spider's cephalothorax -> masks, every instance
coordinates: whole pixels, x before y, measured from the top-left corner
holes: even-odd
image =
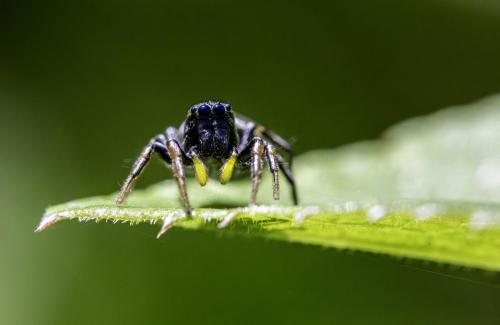
[[[218,102],[207,102],[198,104],[191,107],[186,120],[180,128],[183,132],[182,140],[184,148],[188,154],[191,151],[197,151],[201,158],[227,159],[231,154],[233,150],[238,144],[238,134],[235,125],[235,118],[230,105]]]
[[[221,184],[226,184],[231,178],[235,168],[242,170],[250,170],[252,185],[250,204],[254,206],[263,170],[264,161],[266,160],[273,177],[273,197],[278,201],[280,192],[279,185],[279,171],[281,170],[291,186],[294,203],[298,203],[296,188],[291,169],[292,161],[291,145],[275,133],[242,116],[235,116],[230,105],[226,103],[215,101],[209,101],[194,105],[190,108],[186,119],[179,128],[168,127],[164,133],[153,138],[145,148],[135,163],[121,190],[116,202],[122,204],[132,189],[137,179],[155,152],[171,167],[182,197],[186,214],[191,215],[191,209],[186,188],[184,167],[192,168],[201,186],[205,185],[210,174],[217,176]],[[282,154],[286,154],[287,160],[283,158]]]

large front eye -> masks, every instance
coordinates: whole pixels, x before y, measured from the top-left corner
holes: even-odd
[[[218,103],[214,105],[213,110],[216,115],[223,115],[225,113],[225,109],[224,105],[220,104],[222,103]]]
[[[211,110],[208,104],[203,104],[199,107],[198,108],[198,112],[199,116],[204,117],[209,117],[211,114]]]

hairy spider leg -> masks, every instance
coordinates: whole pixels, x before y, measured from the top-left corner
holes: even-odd
[[[276,153],[276,157],[280,168],[283,172],[285,176],[285,177],[290,185],[292,190],[292,195],[293,201],[295,205],[298,205],[298,196],[295,182],[292,171],[286,163],[282,156]]]
[[[124,203],[128,195],[132,190],[137,180],[146,166],[149,162],[154,152],[158,152],[161,154],[166,151],[165,144],[165,135],[159,135],[149,141],[149,143],[144,148],[142,152],[137,159],[134,164],[131,171],[122,186],[119,194],[116,200],[116,203],[120,204]],[[163,157],[168,159],[168,154]],[[171,163],[168,160],[167,163]]]
[[[263,141],[259,138],[254,138],[254,139],[251,151],[251,168],[252,190],[250,203],[252,206],[256,204],[257,195],[262,176],[263,170],[263,163],[264,163],[263,159],[265,152],[265,146]]]
[[[292,152],[292,145],[280,136],[274,132],[265,128],[264,126],[258,124],[257,129],[260,132],[267,138],[276,145],[284,149],[287,153],[291,154]]]
[[[185,175],[184,171],[183,162],[183,157],[188,158],[181,147],[178,141],[177,136],[178,132],[176,128],[172,127],[168,127],[166,131],[166,147],[169,158],[171,162],[170,164],[174,177],[176,180],[183,202],[185,211],[187,216],[191,216],[192,209],[190,205],[186,187]]]
[[[239,127],[242,132],[242,134],[240,138],[240,143],[237,149],[238,153],[242,153],[249,145],[252,140],[253,140],[256,126],[254,122],[253,122],[240,119],[238,120],[243,121],[245,122],[244,126],[239,126]]]
[[[252,140],[255,135],[262,136],[269,140],[269,142],[275,146],[273,149],[274,155],[272,155],[278,163],[279,168],[283,171],[284,175],[291,187],[292,191],[292,198],[295,205],[298,205],[298,195],[292,171],[293,153],[291,144],[289,143],[276,133],[265,128],[265,127],[243,117],[239,117],[244,125],[239,127],[242,129],[242,134],[240,144],[238,150],[242,153]],[[276,199],[277,194],[279,198],[279,182],[273,182],[273,195]],[[276,147],[283,150],[288,155],[288,162],[277,152]],[[271,165],[270,155],[266,152],[267,159],[271,168],[273,168]],[[273,177],[273,181],[277,178],[272,169]],[[276,186],[278,189],[278,195],[276,192]]]
[[[288,157],[288,162],[278,153],[275,154],[279,165],[292,189],[292,196],[294,204],[298,206],[298,195],[296,186],[292,170],[293,160],[293,152],[292,145],[277,134],[261,125],[256,125],[256,132],[261,134],[272,143],[280,148],[284,150]]]
[[[292,168],[293,158],[293,152],[292,145],[277,134],[261,125],[256,125],[256,132],[261,134],[268,140],[276,146],[284,150],[284,151],[287,155],[289,168],[291,169]]]
[[[250,205],[255,205],[256,203],[257,195],[262,176],[265,151],[265,146],[264,141],[260,138],[254,137],[247,146],[238,156],[238,161],[250,161],[250,169],[252,185],[252,188],[250,200]]]
[[[158,135],[149,142],[135,162],[131,171],[124,183],[116,200],[116,203],[121,204],[125,202],[126,198],[133,188],[139,177],[151,159],[153,153],[156,152],[167,164],[171,166],[172,170],[180,191],[184,206],[185,212],[189,217],[191,214],[191,209],[187,193],[183,165],[183,157],[187,158],[177,140],[176,132],[177,132],[175,128],[167,128],[166,135]]]
[[[272,175],[273,187],[273,196],[274,200],[279,200],[280,198],[279,174],[279,165],[276,156],[277,154],[275,149],[273,145],[269,143],[266,143],[266,155],[270,171]]]

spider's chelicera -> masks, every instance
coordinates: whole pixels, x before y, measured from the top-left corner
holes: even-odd
[[[185,175],[185,168],[193,169],[197,179],[201,186],[206,185],[209,175],[217,177],[222,185],[230,181],[235,168],[241,171],[250,170],[252,185],[250,205],[255,205],[258,190],[265,161],[268,165],[273,179],[273,196],[276,201],[280,198],[279,175],[280,169],[291,186],[294,204],[298,203],[296,187],[291,169],[292,161],[292,154],[291,145],[280,136],[247,118],[234,114],[230,104],[216,101],[209,101],[194,105],[190,108],[186,119],[179,128],[168,127],[164,133],[152,138],[136,161],[129,175],[123,185],[116,201],[119,205],[124,202],[141,173],[148,163],[155,152],[171,167],[182,197],[186,214],[191,216],[191,208],[186,188]]]

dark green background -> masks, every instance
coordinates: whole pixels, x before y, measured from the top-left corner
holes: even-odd
[[[189,105],[210,98],[222,98],[232,103],[234,108],[295,140],[298,153],[318,147],[331,147],[377,136],[388,126],[400,120],[451,105],[467,102],[500,90],[500,8],[495,1],[241,1],[94,1],[0,1],[0,324],[87,324],[270,323],[491,324],[500,322],[500,292],[497,275],[408,262],[385,257],[233,237],[220,234],[174,230],[159,241],[154,238],[157,226],[64,223],[43,234],[31,233],[46,206],[76,198],[116,191],[132,160],[149,138],[170,125],[180,123]],[[170,176],[158,162],[149,168],[139,187]]]

